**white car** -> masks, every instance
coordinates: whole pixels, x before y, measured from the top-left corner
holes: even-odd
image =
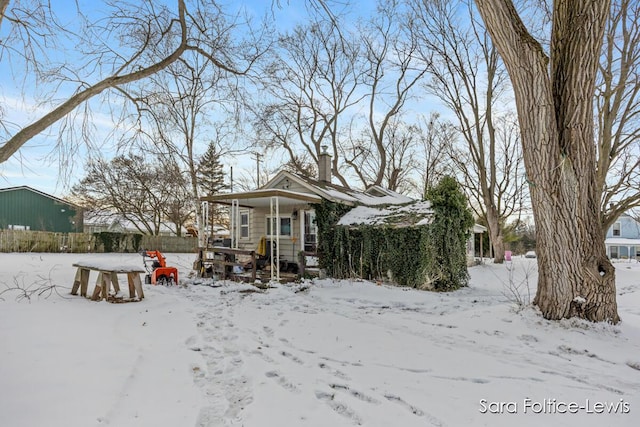
[[[529,251],[525,253],[525,258],[537,258],[535,251]]]

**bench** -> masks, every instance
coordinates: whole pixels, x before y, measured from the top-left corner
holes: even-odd
[[[146,271],[142,268],[137,266],[111,265],[93,262],[78,262],[71,265],[77,269],[71,293],[76,296],[79,288],[81,296],[87,297],[89,277],[90,271],[97,271],[98,275],[95,287],[91,296],[91,300],[96,301],[104,299],[110,301],[118,300],[125,301],[124,299],[113,297],[120,292],[120,288],[117,275],[120,274],[126,274],[128,284],[130,301],[138,301],[144,298],[140,274]],[[109,294],[112,286],[115,292],[113,296]]]

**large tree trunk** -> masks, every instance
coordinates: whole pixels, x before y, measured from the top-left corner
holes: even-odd
[[[536,226],[539,280],[534,304],[538,305],[544,317],[550,319],[578,317],[594,321],[619,322],[615,294],[615,271],[606,256],[596,186],[596,164],[592,104],[595,88],[595,79],[604,26],[609,5],[607,0],[586,2],[574,0],[555,0],[554,9],[550,67],[548,58],[537,41],[529,34],[510,0],[476,0],[479,11],[507,67],[513,84],[521,129],[525,165],[531,188],[531,197]]]
[[[486,214],[486,219],[488,228],[488,232],[492,247],[493,247],[494,263],[499,264],[504,263],[505,251],[502,229],[499,219],[499,215],[496,208],[489,205],[487,205]]]

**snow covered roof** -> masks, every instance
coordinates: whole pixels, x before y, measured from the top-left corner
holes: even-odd
[[[284,170],[279,173],[262,187],[263,189],[276,188],[283,182],[289,180],[296,183],[301,187],[306,189],[311,193],[331,201],[343,203],[349,205],[359,205],[374,206],[406,204],[416,201],[414,199],[391,190],[385,189],[377,185],[371,186],[364,191],[345,187],[328,182],[323,182],[307,177],[300,176]]]
[[[391,225],[399,227],[407,226],[424,225],[430,223],[432,213],[430,201],[413,201],[415,202],[402,205],[390,205],[382,207],[361,206],[357,206],[348,212],[339,220],[337,224],[343,226],[368,225]]]
[[[348,212],[338,221],[337,225],[346,226],[369,225],[388,225],[398,227],[417,226],[430,224],[433,213],[430,201],[413,201],[415,202],[402,205],[391,205],[382,207],[356,206]],[[475,223],[472,229],[473,233],[483,233],[487,231],[487,228]]]
[[[129,232],[140,233],[140,229],[144,230],[146,228],[141,224],[139,229],[134,222],[117,213],[105,211],[86,211],[84,214],[84,218],[83,223],[85,227],[105,227],[108,231],[115,232]],[[160,234],[175,234],[175,230],[164,224],[160,224]],[[182,230],[186,233],[186,228]]]

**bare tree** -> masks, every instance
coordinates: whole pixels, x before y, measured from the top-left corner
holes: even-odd
[[[620,215],[640,204],[640,3],[629,0],[613,0],[604,37],[603,50],[598,81],[596,88],[596,106],[598,119],[597,186],[601,194],[602,227],[605,233]]]
[[[362,85],[367,91],[367,105],[365,119],[368,125],[366,131],[356,138],[349,154],[345,153],[345,162],[350,165],[365,187],[369,185],[383,185],[392,190],[397,190],[413,169],[407,165],[411,157],[409,149],[413,146],[411,125],[401,123],[406,102],[411,99],[417,86],[427,71],[425,64],[419,60],[417,53],[418,49],[416,39],[409,36],[405,22],[407,16],[402,14],[399,0],[380,0],[377,6],[377,14],[358,28],[364,50],[363,55],[364,76]]]
[[[131,221],[134,226],[143,234],[158,235],[165,220],[167,211],[171,209],[172,200],[176,194],[167,190],[165,182],[165,166],[160,162],[149,162],[142,156],[130,154],[117,156],[110,161],[100,159],[96,160],[91,160],[87,163],[85,177],[72,188],[73,196],[78,200],[80,205],[90,210],[115,213]],[[180,182],[175,182],[175,187],[180,188]]]
[[[177,162],[168,163],[163,161],[160,165],[161,169],[159,185],[159,190],[162,194],[162,202],[159,206],[162,213],[162,220],[168,224],[172,224],[176,236],[182,236],[182,231],[188,224],[192,222],[197,211],[197,200],[193,196],[191,185],[190,173],[181,170]]]
[[[421,141],[420,129],[417,125],[404,123],[399,116],[386,117],[383,127],[383,135],[371,136],[375,132],[379,132],[370,128],[363,129],[360,135],[351,135],[349,144],[342,148],[345,164],[351,166],[351,170],[359,179],[364,187],[371,185],[381,185],[391,190],[405,193],[414,190],[416,186],[412,178],[420,167],[417,160],[418,145]],[[378,143],[373,141],[377,138],[381,138]],[[383,155],[379,150],[385,151]],[[370,124],[375,127],[375,123]]]
[[[358,65],[360,54],[358,45],[345,38],[335,22],[319,19],[304,26],[298,26],[290,33],[280,36],[277,53],[266,68],[262,91],[269,97],[255,108],[255,132],[259,139],[258,144],[272,148],[283,150],[291,161],[290,165],[303,173],[306,165],[295,162],[309,156],[316,165],[323,146],[328,147],[332,157],[333,176],[337,178],[343,186],[349,187],[349,182],[340,171],[340,148],[343,131],[341,121],[346,111],[363,99],[356,91],[362,78]]]
[[[198,200],[205,186],[203,184],[211,181],[201,173],[206,170],[212,171],[201,164],[201,158],[208,153],[208,160],[213,162],[213,155],[218,162],[221,157],[234,151],[235,135],[231,134],[230,128],[236,129],[233,123],[225,123],[233,119],[233,115],[226,114],[227,110],[234,110],[233,100],[239,97],[239,89],[227,81],[225,73],[211,66],[210,59],[188,54],[161,72],[151,77],[148,84],[141,88],[139,94],[132,98],[137,108],[140,122],[139,144],[145,149],[161,156],[167,167],[184,172],[188,178],[190,193],[193,200]],[[200,210],[193,207],[191,211],[198,225],[199,236],[205,236],[204,223]],[[214,115],[224,121],[213,122]],[[214,147],[215,153],[206,151]],[[205,191],[210,191],[213,187],[207,186]],[[223,179],[217,176],[210,179]]]
[[[535,220],[539,271],[537,292],[534,301],[546,319],[578,317],[594,321],[618,322],[615,285],[615,270],[606,255],[600,210],[600,191],[598,187],[593,102],[603,37],[610,6],[610,1],[577,2],[572,0],[554,0],[550,50],[548,56],[540,44],[525,27],[511,0],[476,0],[476,4],[489,32],[505,63],[514,89],[520,125],[524,157]]]
[[[470,4],[465,1],[411,0],[415,20],[412,24],[413,34],[423,48],[422,55],[432,77],[427,86],[428,91],[439,98],[457,117],[462,146],[452,152],[452,157],[461,172],[468,199],[477,202],[472,204],[476,215],[488,225],[488,232],[494,251],[494,262],[499,263],[504,261],[503,231],[507,218],[520,208],[522,181],[519,168],[521,157],[510,140],[500,141],[496,128],[498,119],[494,107],[505,89],[506,76],[497,52],[481,24],[475,18]]]
[[[421,184],[415,189],[426,198],[427,191],[436,185],[445,176],[451,173],[451,166],[449,160],[450,147],[454,146],[457,136],[457,132],[452,124],[442,119],[439,113],[432,113],[427,117],[422,117],[417,127],[420,150],[419,159],[421,174]]]
[[[56,53],[56,57],[63,58],[63,63],[50,63],[34,54],[33,50],[24,50],[24,61],[38,66],[33,69],[34,78],[54,83],[54,87],[61,89],[61,96],[47,91],[43,102],[52,109],[40,118],[14,132],[4,125],[5,140],[0,143],[0,162],[4,162],[29,140],[63,118],[58,141],[61,154],[73,152],[74,146],[90,139],[88,121],[81,125],[74,125],[72,112],[83,103],[87,109],[80,114],[82,120],[90,120],[88,100],[110,90],[129,98],[127,85],[149,77],[171,65],[190,52],[207,58],[215,68],[236,75],[244,74],[263,51],[260,31],[245,31],[245,35],[254,40],[234,41],[231,36],[239,25],[235,18],[229,19],[215,1],[193,3],[188,6],[184,0],[176,0],[177,6],[175,10],[151,0],[144,0],[136,3],[107,2],[109,13],[90,22],[79,12],[77,21],[81,23],[77,31],[64,33],[73,40],[64,45],[74,45],[79,51]],[[13,14],[22,11],[18,0],[16,7],[7,7],[2,21],[13,23],[12,31],[22,31],[24,42],[39,41],[44,46],[43,38],[50,33],[58,35],[60,24],[44,20],[44,30],[36,25],[42,21],[22,21]],[[65,97],[64,93],[71,93],[60,103],[55,96]],[[22,52],[18,47],[14,51]]]
[[[467,192],[474,214],[484,222],[493,215],[487,209],[487,201],[484,191],[490,187],[494,193],[494,210],[499,212],[497,225],[500,241],[504,244],[507,221],[517,221],[527,205],[528,192],[525,177],[520,138],[520,132],[515,114],[507,114],[499,117],[493,117],[493,136],[490,141],[492,145],[491,155],[484,158],[486,163],[479,165],[474,156],[474,152],[469,151],[468,144],[453,144],[448,147],[449,156]],[[483,187],[479,178],[487,175],[487,169],[493,178],[489,187]],[[500,249],[493,245],[493,251],[504,250],[504,246]],[[490,235],[492,244],[495,239]]]

